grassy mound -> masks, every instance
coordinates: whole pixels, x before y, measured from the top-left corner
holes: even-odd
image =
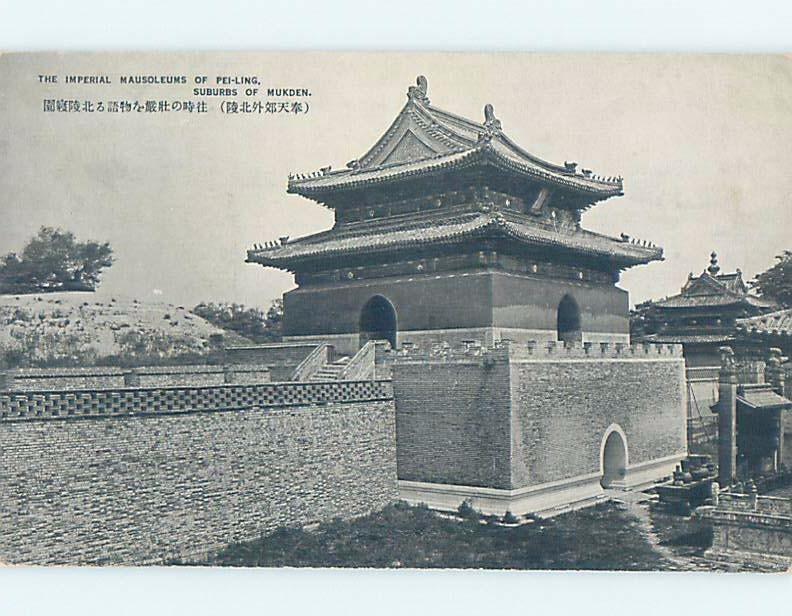
[[[239,341],[239,337],[216,327],[181,306],[119,298],[100,299],[91,293],[53,293],[40,295],[0,295],[0,358],[9,366],[63,366],[105,364],[137,364],[160,363],[177,358],[199,359],[208,356],[224,343]]]

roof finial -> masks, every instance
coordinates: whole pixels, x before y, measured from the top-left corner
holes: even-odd
[[[429,100],[427,96],[428,88],[428,82],[425,76],[419,75],[416,79],[416,86],[410,86],[407,93],[408,99],[417,100],[424,104],[429,104]]]
[[[492,131],[497,130],[501,130],[502,126],[501,121],[495,117],[494,112],[494,107],[490,104],[486,104],[484,108],[484,112],[485,120],[484,125],[488,130]]]
[[[714,250],[710,256],[710,264],[707,270],[711,276],[716,276],[720,270],[718,263],[717,254]]]

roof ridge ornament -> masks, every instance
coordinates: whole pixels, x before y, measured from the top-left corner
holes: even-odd
[[[407,93],[408,99],[418,101],[425,105],[430,103],[429,99],[427,95],[428,89],[428,82],[425,76],[419,75],[416,79],[416,86],[410,86]]]
[[[500,131],[502,128],[502,124],[500,120],[495,117],[493,105],[488,103],[484,108],[484,115],[485,119],[484,124],[485,128],[490,132]]]
[[[714,250],[710,256],[710,264],[707,271],[710,275],[714,277],[718,274],[721,268],[718,264],[717,254]]]

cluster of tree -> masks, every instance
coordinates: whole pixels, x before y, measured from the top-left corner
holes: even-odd
[[[784,253],[776,257],[778,261],[775,265],[764,272],[757,275],[753,282],[753,288],[763,297],[774,301],[784,307],[792,307],[792,250],[785,250]]]
[[[270,342],[277,342],[281,340],[282,332],[283,304],[281,299],[275,299],[266,312],[260,309],[246,307],[242,304],[230,303],[202,303],[194,307],[192,312],[216,326],[228,331],[232,331],[255,342],[261,343]]]
[[[73,233],[59,229],[48,227],[42,227],[23,249],[21,253],[9,253],[0,258],[0,293],[12,293],[16,294],[64,291],[94,291],[99,283],[102,270],[111,266],[113,262],[112,249],[109,244],[92,241],[79,242]]]

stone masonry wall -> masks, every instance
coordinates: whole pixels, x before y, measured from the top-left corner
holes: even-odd
[[[617,424],[625,432],[629,467],[686,451],[686,405],[683,361],[675,358],[652,358],[596,361],[554,361],[513,363],[514,407],[513,487],[518,487],[600,472],[600,451],[603,438],[610,424]]]
[[[88,403],[89,414],[8,414],[0,423],[0,561],[7,563],[48,564],[141,564],[205,553],[233,542],[253,539],[277,527],[366,514],[397,498],[393,400],[387,382],[374,394],[347,395],[341,383],[334,396],[317,391],[285,403],[286,393],[274,394],[270,406],[216,407],[202,410],[168,409],[165,404],[147,413],[97,411]],[[241,391],[250,387],[230,386]]]
[[[502,363],[484,367],[474,360],[447,363],[427,360],[413,363],[399,361],[393,370],[393,385],[397,404],[398,476],[403,480],[509,488],[510,467],[510,395],[508,366]]]
[[[429,350],[401,349],[392,368],[396,407],[398,475],[400,480],[512,489],[600,472],[601,442],[611,424],[617,424],[625,431],[630,466],[682,454],[686,451],[686,423],[684,365],[681,348],[649,345],[591,344],[575,346],[502,343],[488,349],[471,343],[461,350],[439,346]]]

